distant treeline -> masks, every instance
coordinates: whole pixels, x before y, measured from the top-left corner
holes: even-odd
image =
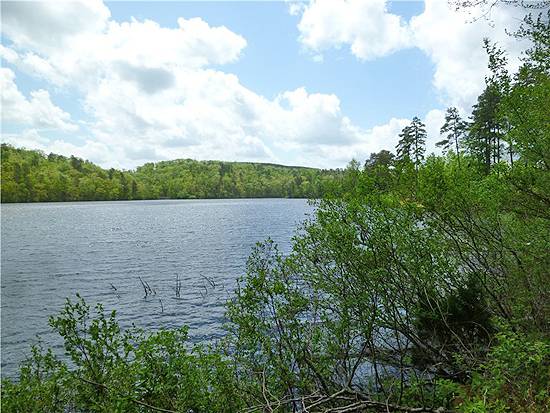
[[[199,161],[187,159],[149,163],[139,167],[134,171],[123,171],[115,169],[104,169],[91,162],[72,156],[68,157],[52,153],[48,155],[40,151],[16,148],[6,144],[1,144],[1,202],[79,201],[92,200],[125,200],[169,198],[178,199],[207,198],[252,198],[256,197],[299,198],[317,198],[323,196],[343,172],[337,170],[328,170],[257,163],[210,161]]]

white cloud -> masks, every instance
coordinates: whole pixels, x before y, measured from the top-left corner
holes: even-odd
[[[49,61],[31,52],[27,52],[21,55],[13,49],[0,44],[0,58],[8,63],[17,67],[26,73],[32,76],[43,79],[57,86],[62,86],[67,82],[67,78],[57,69],[52,66]]]
[[[432,0],[426,0],[424,12],[418,16],[413,17],[410,23],[411,31],[414,37],[414,43],[430,57],[435,66],[433,84],[442,94],[443,101],[447,104],[461,107],[466,109],[472,105],[484,87],[484,79],[488,72],[487,66],[488,60],[486,53],[483,48],[483,39],[487,37],[496,42],[508,52],[510,59],[511,69],[514,70],[519,64],[519,56],[526,45],[509,35],[506,30],[513,32],[520,24],[522,16],[521,8],[511,6],[501,5],[492,9],[491,20],[485,18],[473,19],[472,15],[452,9],[447,2]]]
[[[105,78],[96,90],[87,94],[86,105],[97,121],[94,130],[102,132],[96,136],[101,141],[109,144],[116,135],[118,144],[130,149],[137,144],[156,149],[155,155],[167,159],[178,157],[279,161],[275,153],[291,148],[302,152],[305,147],[347,145],[358,141],[362,137],[360,129],[354,126],[341,112],[339,99],[333,95],[309,93],[302,88],[282,93],[273,100],[266,99],[244,87],[236,76],[213,70],[182,70],[174,70],[174,86],[153,94],[144,93],[132,82],[120,82],[116,76]],[[137,161],[129,152],[128,157]],[[301,162],[311,161],[304,157]]]
[[[24,2],[6,6],[2,18],[3,30],[14,43],[16,48],[25,51],[18,54],[15,50],[2,46],[2,57],[32,75],[43,77],[52,83],[59,84],[59,76],[63,77],[67,86],[80,89],[86,98],[108,82],[132,83],[143,92],[150,94],[173,86],[173,72],[185,69],[198,69],[207,65],[228,63],[236,60],[246,45],[246,39],[224,27],[211,27],[199,18],[188,19],[178,18],[178,29],[164,28],[151,20],[118,23],[107,19],[110,13],[107,8],[97,16],[100,23],[86,25],[80,30],[63,21],[73,19],[79,22],[78,11],[84,16],[90,17],[90,10],[104,9],[102,3],[71,3],[68,9],[60,8],[58,3],[41,2],[31,11],[30,3]],[[34,23],[40,27],[47,26],[51,36],[44,36],[41,31],[32,29]],[[51,38],[63,39],[57,48],[51,45]]]
[[[19,60],[19,56],[18,55],[14,50],[4,46],[0,44],[0,58],[5,61],[9,63],[14,64]]]
[[[376,126],[370,129],[357,131],[359,135],[357,141],[350,145],[333,147],[322,146],[316,151],[321,165],[323,159],[330,159],[336,161],[341,165],[347,164],[351,159],[362,160],[367,159],[371,153],[377,152],[383,149],[393,150],[398,140],[398,135],[403,128],[411,122],[407,119],[392,118],[385,124]]]
[[[30,99],[27,99],[19,90],[15,82],[15,76],[14,72],[6,68],[0,68],[1,104],[2,122],[10,122],[40,129],[50,129],[64,131],[75,131],[79,127],[73,123],[71,119],[70,114],[53,104],[48,91],[41,89],[30,92]]]
[[[440,131],[441,127],[445,121],[445,111],[437,109],[433,109],[428,112],[424,117],[423,122],[426,126],[426,130],[428,138],[426,142],[426,154],[435,153],[440,154],[442,150],[434,145],[441,140]]]
[[[6,133],[2,134],[2,141],[18,147],[40,150],[46,153],[54,153],[66,156],[74,155],[81,158],[90,160],[107,166],[120,167],[120,163],[112,162],[112,149],[100,143],[93,140],[86,140],[82,145],[77,145],[67,142],[61,138],[50,138],[43,136],[39,130],[35,129],[26,129],[19,133]]]
[[[93,128],[99,141],[109,145],[115,145],[123,148],[123,155],[132,166],[144,161],[185,157],[205,159],[256,159],[269,160],[273,159],[269,149],[259,138],[259,115],[257,107],[266,107],[270,102],[243,87],[235,76],[212,70],[198,70],[178,69],[172,71],[174,85],[151,94],[132,81],[121,81],[116,73],[104,78],[96,89],[86,94],[85,105],[96,121]]]
[[[14,145],[14,146],[28,148],[42,150],[50,143],[49,139],[42,136],[38,130],[34,129],[26,129],[18,133],[2,133],[2,143],[6,143]]]
[[[110,13],[102,3],[71,3],[67,9],[55,4],[39,3],[34,9],[27,4],[9,4],[2,11],[3,32],[14,44],[10,47],[2,46],[0,51],[3,59],[29,74],[81,95],[83,106],[92,119],[88,124],[93,140],[109,149],[103,162],[130,167],[145,161],[181,157],[272,160],[274,156],[258,135],[258,130],[246,125],[254,111],[250,100],[265,100],[241,86],[235,76],[208,69],[209,65],[230,63],[238,59],[247,41],[225,27],[212,27],[200,18],[177,18],[177,29],[165,28],[150,20],[119,23],[109,19]],[[54,113],[48,92],[43,90],[32,92],[30,100],[26,100],[7,75],[10,88],[5,94],[6,118],[25,126],[27,131],[42,125],[46,119],[61,130],[71,129],[66,112]],[[26,132],[25,143],[31,141],[34,135]],[[40,27],[48,27],[49,36],[45,36]],[[42,116],[49,107],[51,117]],[[43,140],[36,141],[44,148]],[[72,20],[82,23],[73,25]],[[56,147],[61,148],[58,139]]]
[[[341,112],[338,96],[318,93],[310,94],[303,88],[299,88],[293,91],[288,91],[281,94],[274,101],[271,110],[267,111],[264,124],[268,126],[268,134],[274,137],[280,145],[299,143],[330,145],[342,145],[350,143],[357,139],[356,132],[348,119]]]
[[[148,70],[150,79],[156,76],[155,71],[177,68],[199,68],[214,64],[225,64],[237,60],[246,45],[246,39],[223,26],[213,28],[200,18],[177,18],[178,27],[174,29],[161,27],[158,23],[150,20],[138,21],[134,19],[120,23],[109,19],[110,12],[101,2],[68,2],[68,7],[61,7],[65,2],[8,2],[2,13],[2,31],[14,44],[14,48],[26,52],[18,57],[15,50],[2,47],[2,54],[11,63],[30,74],[39,76],[57,85],[68,84],[84,89],[94,88],[101,77],[115,71],[128,80],[146,80]],[[42,31],[45,26],[49,29],[47,35]]]
[[[291,13],[295,14],[302,13],[298,28],[300,32],[300,40],[304,46],[317,53],[329,48],[349,45],[351,51],[358,59],[367,60],[383,56],[400,49],[409,46],[411,37],[407,27],[399,16],[387,12],[385,0],[339,0],[315,0],[300,9],[295,4],[291,4]]]
[[[2,1],[2,32],[19,47],[28,47],[40,52],[48,53],[55,52],[67,46],[77,36],[102,30],[105,26],[110,16],[110,10],[99,0],[89,0],[84,2],[68,1],[44,1],[40,2],[20,1]]]
[[[505,32],[514,31],[518,26],[524,12],[521,7],[502,5],[491,9],[490,19],[484,18],[474,19],[475,14],[457,11],[445,0],[425,0],[425,9],[421,14],[412,18],[410,22],[405,22],[387,10],[385,0],[313,0],[303,7],[292,6],[291,12],[302,17],[298,25],[301,43],[316,56],[323,50],[345,46],[349,46],[352,54],[361,60],[377,58],[408,47],[417,47],[429,56],[435,67],[433,82],[436,89],[440,92],[442,103],[462,107],[468,109],[482,90],[487,69],[487,57],[482,44],[484,36],[496,41],[509,52],[512,70],[518,66],[520,53],[526,46]]]
[[[329,160],[333,164],[345,165],[352,159],[356,159],[361,161],[367,159],[371,154],[384,149],[394,151],[399,139],[399,134],[405,126],[409,125],[412,120],[401,118],[391,118],[386,124],[379,125],[367,130],[356,129],[356,140],[352,143],[348,145],[339,145],[335,146],[321,145],[308,148],[304,146],[303,150],[307,151],[311,151],[311,157],[316,160],[316,164],[321,166]],[[435,109],[425,114],[420,120],[426,125],[427,138],[426,143],[426,154],[435,153],[441,153],[441,150],[434,145],[441,140],[440,131],[441,126],[444,122],[444,111]]]

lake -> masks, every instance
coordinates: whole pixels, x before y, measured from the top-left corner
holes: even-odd
[[[247,258],[255,243],[270,237],[277,242],[284,253],[290,251],[291,239],[301,223],[314,209],[304,199],[244,199],[239,200],[186,200],[5,204],[1,205],[1,356],[2,376],[14,376],[18,365],[28,353],[30,345],[37,342],[37,334],[47,344],[62,352],[60,340],[51,332],[47,322],[49,316],[57,313],[62,307],[66,297],[74,297],[78,291],[90,304],[102,302],[107,310],[116,309],[122,326],[134,325],[148,329],[169,328],[188,324],[194,342],[212,340],[221,336],[225,302],[235,287],[237,277],[244,273]],[[139,277],[146,281],[157,293],[146,298]],[[181,299],[175,297],[176,275],[181,279]]]

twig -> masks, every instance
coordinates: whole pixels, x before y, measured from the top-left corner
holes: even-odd
[[[153,290],[150,286],[148,282],[143,280],[141,277],[138,277],[141,283],[144,290],[145,294],[144,298],[146,298],[149,294],[156,295],[156,290]]]
[[[208,281],[210,285],[211,285],[213,289],[214,288],[216,287],[216,283],[212,279],[208,277],[203,275],[204,274],[199,274],[201,277]]]
[[[303,412],[304,412],[343,413],[363,412],[367,409],[373,409],[380,412],[424,413],[454,413],[454,410],[448,410],[442,407],[435,408],[427,407],[412,407],[371,400],[367,395],[354,391],[348,388],[344,388],[328,396],[303,396],[298,399],[289,399],[270,402],[266,399],[266,405],[262,406],[255,406],[246,410],[246,412],[265,411],[273,411],[273,407],[277,408],[281,406],[296,402],[301,402]],[[333,407],[321,407],[327,404],[337,402],[338,400],[341,404],[344,400],[347,404]],[[262,391],[264,398],[266,390],[263,387]],[[309,406],[305,401],[311,400]],[[343,396],[347,394],[352,397]]]
[[[118,294],[118,290],[111,282],[110,285],[112,289],[115,293],[116,297],[120,299],[121,297],[119,293]]]
[[[148,290],[147,286],[144,281],[143,281],[141,277],[138,277],[144,290],[145,295],[144,297],[145,299],[148,295]]]
[[[129,396],[125,396],[132,402],[156,411],[167,413],[178,413],[175,411],[158,407],[154,406],[142,401],[133,398]],[[112,391],[104,384],[95,382],[84,378],[79,376],[76,377],[82,381],[95,386],[103,388],[108,391]]]
[[[180,298],[181,286],[181,281],[179,277],[179,274],[176,274],[175,293],[176,298]]]

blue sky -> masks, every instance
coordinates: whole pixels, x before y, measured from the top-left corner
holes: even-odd
[[[177,27],[176,16],[185,18],[200,17],[214,26],[224,25],[234,32],[244,36],[248,43],[241,58],[235,63],[224,66],[224,70],[237,74],[244,85],[267,97],[272,98],[282,91],[304,86],[309,91],[336,94],[341,100],[342,110],[358,125],[368,128],[386,121],[392,117],[402,117],[411,118],[416,115],[441,106],[431,82],[433,74],[433,65],[428,57],[417,49],[404,50],[385,58],[366,63],[359,61],[345,49],[330,50],[321,63],[315,62],[298,42],[299,32],[297,28],[300,16],[291,16],[285,2],[226,2],[108,2],[113,18],[119,21],[126,21],[132,16],[138,19],[152,19],[167,27]],[[422,12],[425,5],[420,1],[389,2],[388,10],[407,19]]]
[[[468,18],[448,7],[447,2],[432,0],[426,2],[369,0],[314,1],[301,3],[275,2],[91,2],[61,7],[55,3],[2,3],[2,140],[15,145],[84,157],[105,166],[132,168],[145,162],[184,157],[203,159],[264,161],[340,168],[353,158],[362,160],[374,151],[393,148],[400,130],[415,115],[425,120],[430,136],[427,149],[433,150],[446,107],[456,105],[466,116],[483,86],[486,62],[480,40],[487,35],[509,50],[512,66],[525,45],[518,45],[503,32],[517,21],[519,10],[505,7],[492,13],[490,21],[467,22]]]

